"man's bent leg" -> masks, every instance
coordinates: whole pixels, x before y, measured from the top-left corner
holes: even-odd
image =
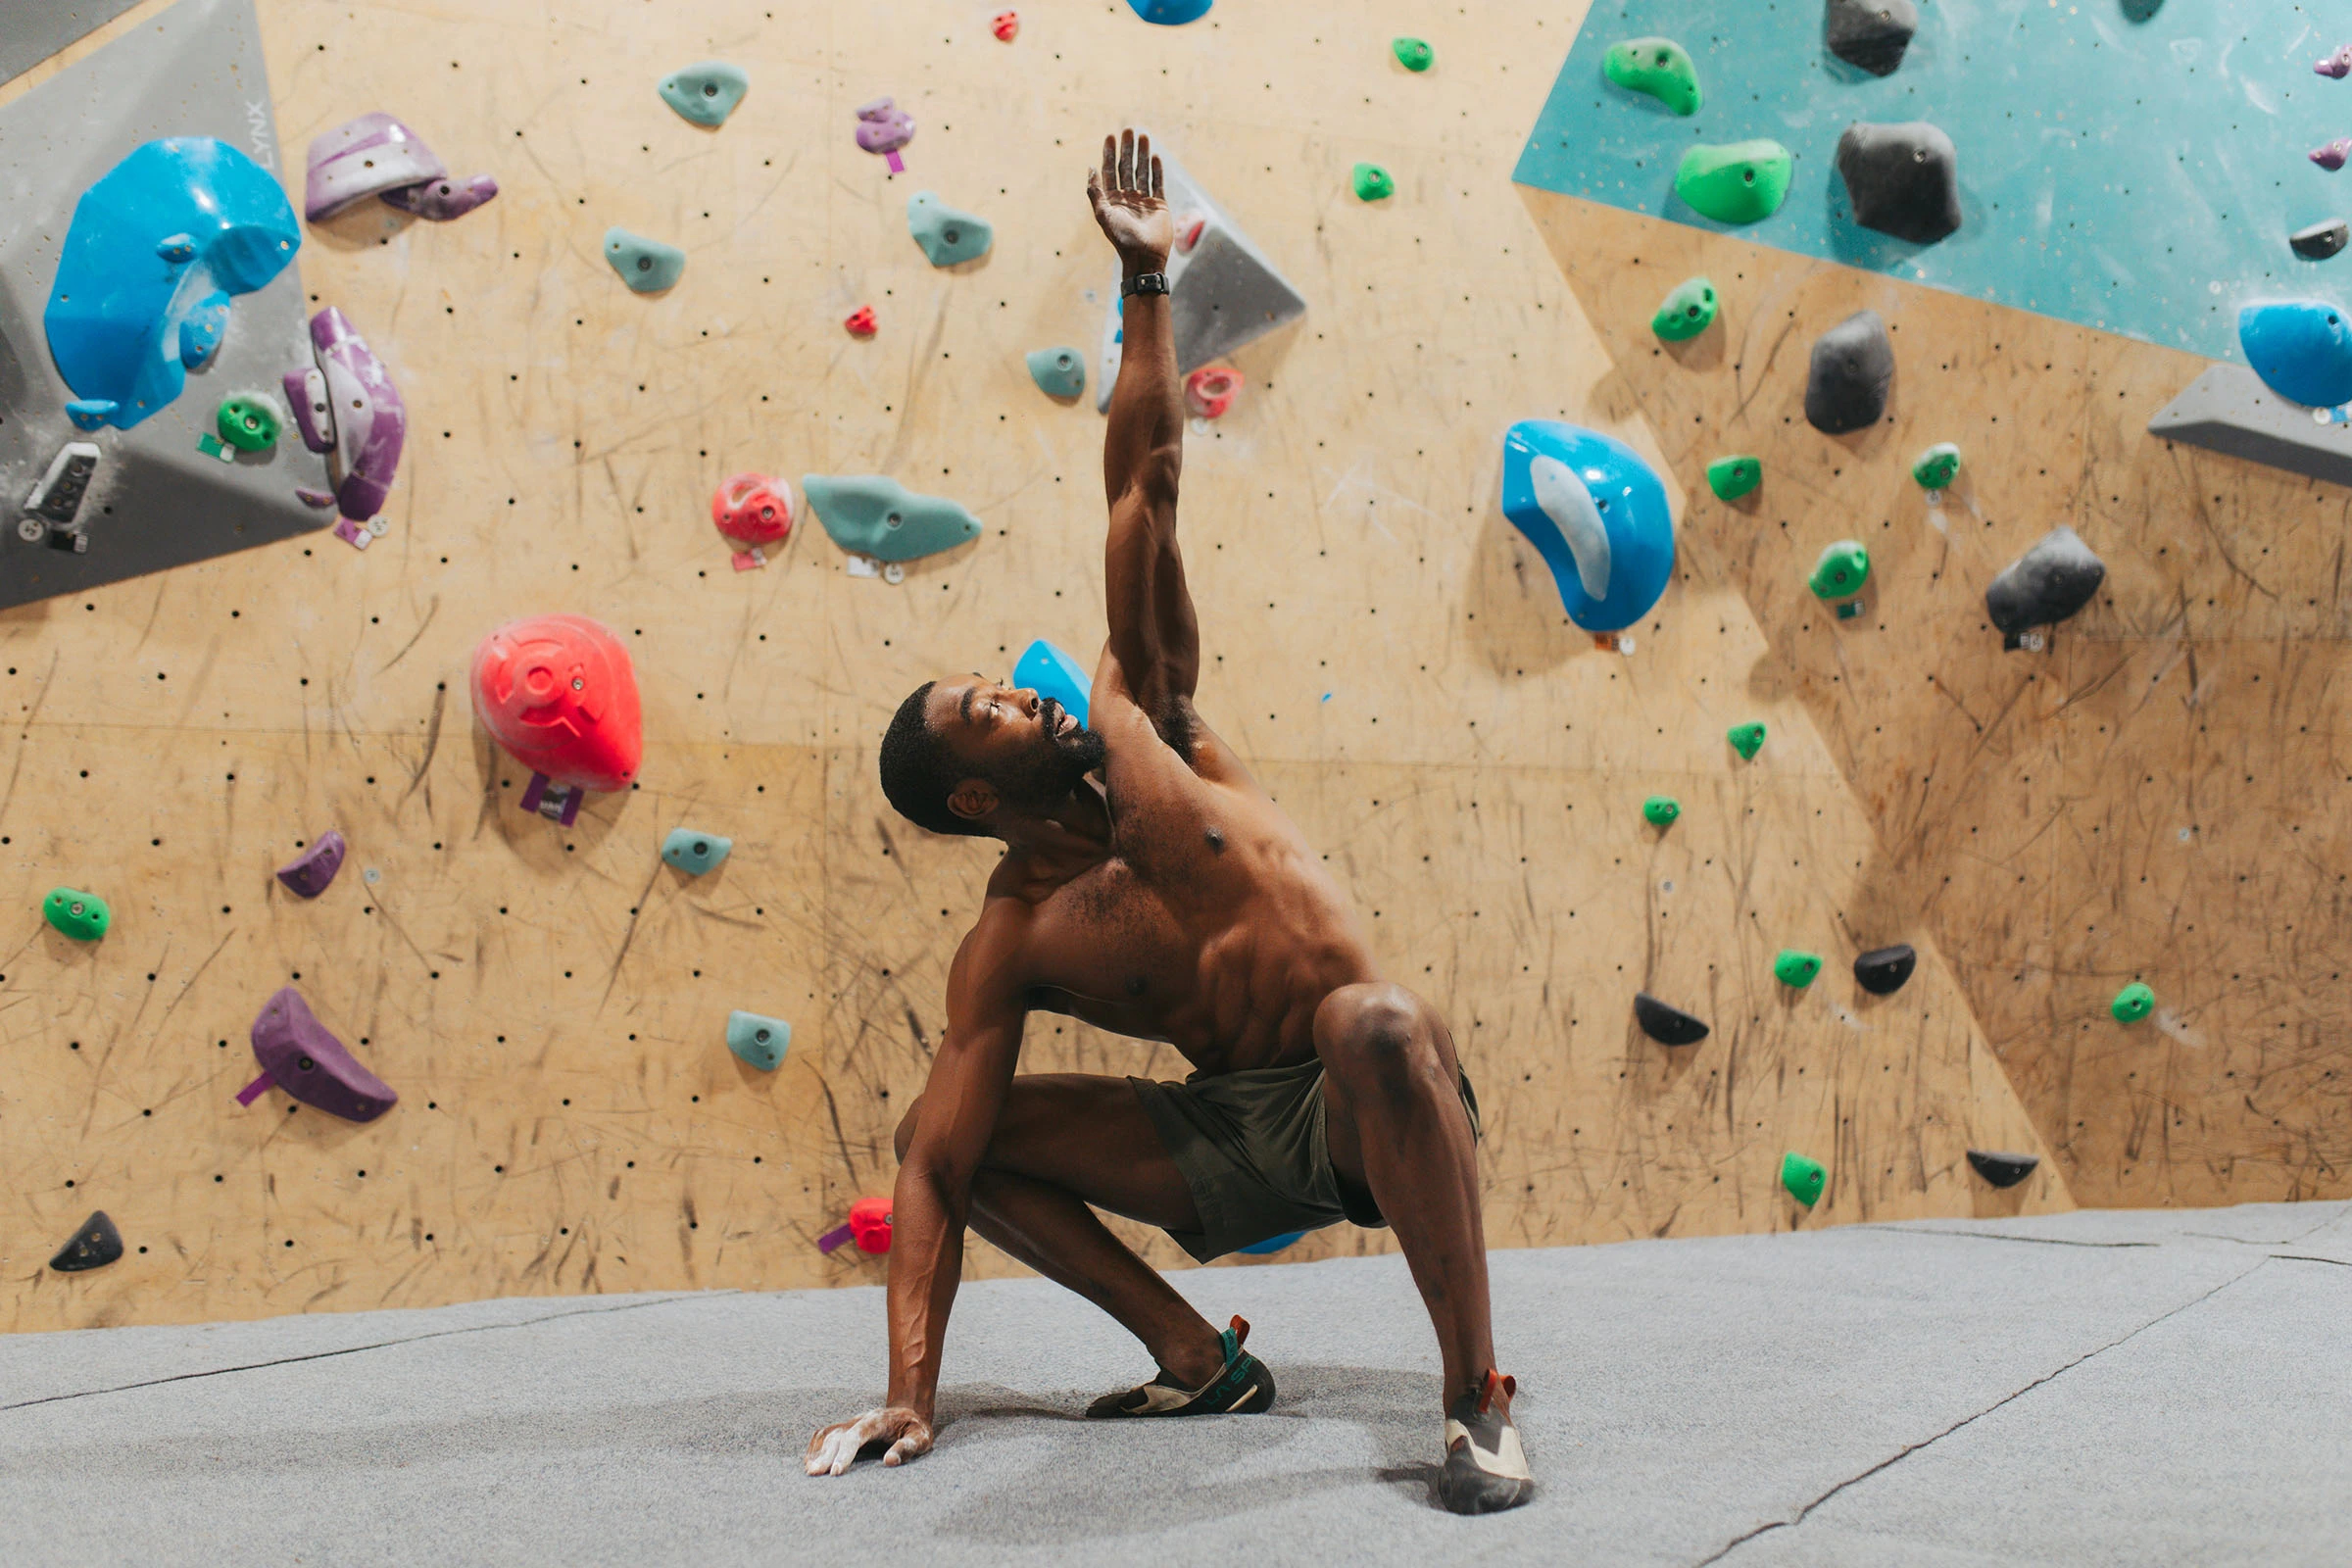
[[[1191,1232],[1200,1225],[1189,1189],[1126,1079],[1068,1074],[1016,1076],[971,1192],[970,1227],[1009,1255],[1101,1307],[1136,1336],[1169,1373],[1195,1387],[1216,1376],[1225,1359],[1220,1336],[1181,1295],[1107,1229],[1093,1210],[1096,1206],[1161,1228]],[[919,1098],[901,1124],[897,1141],[902,1157],[921,1108]]]

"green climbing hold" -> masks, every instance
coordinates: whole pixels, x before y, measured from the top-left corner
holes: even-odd
[[[774,1071],[784,1058],[791,1037],[791,1026],[784,1021],[741,1010],[731,1011],[727,1024],[726,1037],[729,1050],[750,1065],[765,1071]]]
[[[1725,502],[1738,500],[1756,490],[1761,483],[1761,466],[1759,458],[1749,455],[1739,455],[1722,458],[1710,463],[1706,471],[1709,485],[1715,495]]]
[[[946,205],[932,192],[924,191],[913,194],[907,202],[907,220],[911,234],[934,267],[945,268],[975,260],[987,254],[993,242],[993,226],[985,220]]]
[[[1434,50],[1426,40],[1408,36],[1399,36],[1393,40],[1392,47],[1396,59],[1407,70],[1416,73],[1426,72],[1434,61]]]
[[[266,451],[275,444],[283,428],[284,416],[274,397],[263,392],[245,392],[232,395],[220,406],[216,421],[220,438],[228,445],[242,451],[253,452]]]
[[[894,479],[877,476],[831,476],[804,475],[803,494],[829,535],[842,549],[882,562],[901,562],[923,558],[979,537],[983,526],[973,514],[954,501],[911,493]]]
[[[2155,998],[2151,989],[2143,983],[2135,982],[2127,986],[2116,996],[2111,1004],[2111,1012],[2118,1021],[2127,1024],[2135,1023],[2148,1016],[2155,1006]]]
[[[1826,601],[1847,598],[1861,591],[1870,576],[1870,561],[1866,548],[1857,540],[1837,541],[1824,549],[1809,580],[1811,591],[1819,598]]]
[[[1077,399],[1083,392],[1087,380],[1083,356],[1074,348],[1058,347],[1033,351],[1026,356],[1027,368],[1037,386],[1049,396],[1063,399]]]
[[[669,831],[661,850],[661,858],[674,868],[699,876],[714,869],[731,854],[732,840],[723,836],[697,832],[684,826]]]
[[[723,123],[748,92],[748,76],[741,69],[721,61],[704,61],[685,67],[662,79],[658,89],[662,99],[679,115],[694,123],[713,127]]]
[[[1394,179],[1386,170],[1375,164],[1357,163],[1352,170],[1352,184],[1355,195],[1362,201],[1371,202],[1384,199],[1394,194],[1396,188]]]
[[[686,258],[684,252],[676,247],[639,236],[617,226],[608,229],[604,242],[604,257],[630,289],[640,293],[660,292],[673,286],[681,275]]]
[[[60,886],[49,893],[43,902],[43,913],[50,924],[63,934],[77,941],[89,942],[98,940],[106,935],[111,922],[111,912],[105,902],[96,896]]]
[[[1782,1184],[1789,1194],[1808,1208],[1815,1206],[1822,1195],[1826,1184],[1827,1172],[1822,1163],[1792,1152],[1785,1153],[1781,1174]]]
[[[1679,816],[1681,808],[1678,802],[1671,797],[1661,796],[1650,796],[1643,802],[1642,811],[1645,819],[1651,824],[1662,828],[1672,824]]]
[[[1703,333],[1716,318],[1718,310],[1717,293],[1710,279],[1695,275],[1675,288],[1656,310],[1651,322],[1653,333],[1660,339],[1671,342],[1685,341]]]
[[[1732,727],[1727,733],[1727,739],[1743,760],[1752,760],[1764,743],[1767,735],[1767,727],[1762,721],[1749,721]]]
[[[1786,198],[1792,174],[1792,156],[1787,147],[1769,138],[1731,144],[1693,146],[1684,155],[1674,181],[1675,194],[1693,211],[1721,222],[1735,224],[1755,222],[1777,212]]]
[[[1604,72],[1610,81],[1629,90],[1652,96],[1681,117],[1692,115],[1700,108],[1703,97],[1691,57],[1678,42],[1666,37],[1654,36],[1622,41],[1610,47],[1604,59]]]
[[[1961,467],[1961,451],[1955,443],[1941,443],[1928,449],[1913,463],[1912,473],[1915,481],[1928,490],[1940,491],[1950,487]]]
[[[1819,974],[1823,961],[1819,956],[1795,950],[1783,950],[1775,958],[1773,969],[1776,979],[1793,989],[1805,989]]]

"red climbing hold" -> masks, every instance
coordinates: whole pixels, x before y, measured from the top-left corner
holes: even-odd
[[[711,499],[711,518],[720,533],[741,546],[731,560],[738,572],[765,565],[764,546],[781,543],[789,536],[793,520],[789,487],[784,482],[747,471],[724,480]]]
[[[845,319],[845,326],[852,335],[862,338],[871,337],[879,330],[874,312],[870,306],[861,306]]]
[[[998,40],[1008,43],[1013,41],[1019,31],[1020,22],[1017,12],[1005,11],[995,18],[992,25],[994,34]]]
[[[893,1218],[892,1199],[884,1198],[861,1198],[853,1203],[849,1216],[849,1225],[853,1238],[861,1251],[874,1254],[887,1253],[891,1249]]]
[[[474,710],[491,736],[536,775],[524,798],[525,809],[538,809],[550,782],[564,791],[564,821],[576,814],[580,791],[622,791],[633,781],[642,758],[640,700],[627,649],[608,628],[585,616],[556,614],[512,622],[486,636],[475,654],[471,681]]]
[[[1188,214],[1180,220],[1176,250],[1181,254],[1190,254],[1197,246],[1205,228],[1207,220],[1204,215],[1196,212]]]
[[[1243,385],[1244,378],[1239,370],[1218,367],[1205,367],[1193,372],[1185,381],[1185,397],[1190,412],[1200,419],[1216,419],[1228,411]]]

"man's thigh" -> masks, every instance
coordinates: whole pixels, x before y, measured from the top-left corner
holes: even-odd
[[[1094,1206],[1163,1229],[1195,1232],[1201,1224],[1189,1186],[1126,1078],[1076,1074],[1027,1074],[1014,1077],[984,1158],[985,1167],[1033,1178],[1071,1193]]]
[[[1369,1192],[1363,1151],[1365,1114],[1400,1110],[1402,1099],[1463,1107],[1463,1126],[1475,1146],[1477,1130],[1469,1111],[1450,1029],[1431,1003],[1400,986],[1385,983],[1346,987],[1326,1001],[1315,1019],[1315,1043],[1326,1067],[1326,1140],[1329,1158],[1344,1187],[1360,1194]]]

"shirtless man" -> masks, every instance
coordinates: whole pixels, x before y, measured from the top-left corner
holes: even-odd
[[[1184,421],[1164,270],[1174,231],[1149,137],[1109,137],[1087,185],[1096,218],[1123,264],[1124,364],[1107,413],[1107,639],[1090,690],[1091,730],[1035,692],[978,678],[935,680],[906,699],[882,743],[881,781],[895,808],[927,830],[999,838],[1006,849],[948,976],[948,1027],[924,1091],[898,1125],[887,1405],[816,1433],[806,1455],[809,1475],[842,1475],[862,1452],[895,1466],[930,1450],[945,1329],[958,1285],[965,1226],[1115,1317],[1157,1359],[1158,1375],[1089,1409],[1103,1418],[1260,1412],[1274,1401],[1273,1378],[1243,1347],[1245,1321],[1220,1332],[1101,1222],[1097,1207],[1163,1229],[1201,1262],[1273,1236],[1341,1221],[1393,1226],[1434,1324],[1444,1358],[1445,1450],[1438,1494],[1456,1513],[1494,1512],[1526,1501],[1533,1485],[1509,1409],[1516,1383],[1495,1371],[1475,1156],[1477,1106],[1446,1025],[1427,1002],[1379,976],[1361,921],[1301,835],[1194,710],[1200,643],[1175,534]],[[1041,1009],[1175,1047],[1198,1070],[1184,1083],[1016,1071],[1026,1015]]]

